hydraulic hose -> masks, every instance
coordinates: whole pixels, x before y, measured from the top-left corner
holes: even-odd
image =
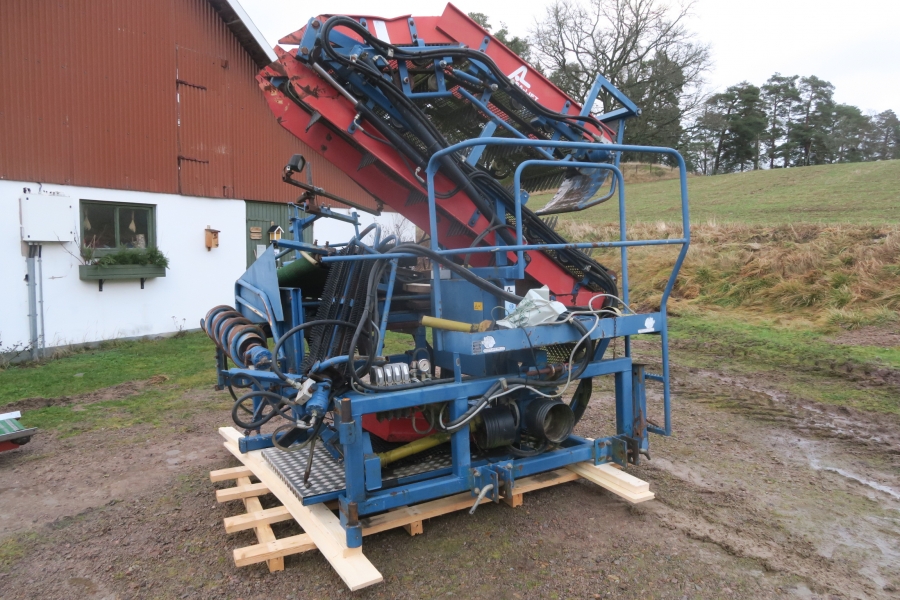
[[[253,391],[241,397],[234,403],[231,411],[233,420],[238,426],[249,430],[258,429],[270,420],[276,415],[279,415],[286,418],[285,413],[279,406],[284,403],[284,397],[274,392],[273,391]],[[262,396],[273,409],[272,411],[258,420],[247,423],[241,420],[238,415],[238,409],[246,399]],[[273,403],[268,399],[273,398],[278,399],[279,403]],[[285,410],[290,410],[290,406],[285,405]]]
[[[272,361],[272,370],[281,380],[290,383],[293,381],[282,372],[279,367],[277,358],[279,350],[286,340],[297,333],[313,326],[320,325],[334,325],[350,327],[356,327],[356,325],[347,321],[330,319],[311,321],[296,326],[292,328],[281,337],[276,344],[273,351],[273,355],[276,359]]]

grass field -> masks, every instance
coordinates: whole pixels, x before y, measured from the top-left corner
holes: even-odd
[[[900,412],[900,405],[886,387],[864,394],[829,377],[829,369],[840,368],[869,372],[883,368],[900,370],[900,352],[896,349],[831,344],[829,337],[846,330],[868,327],[897,329],[900,319],[900,204],[893,187],[900,179],[900,161],[892,161],[690,178],[693,244],[672,297],[673,337],[689,350],[681,360],[701,366],[722,356],[738,370],[752,372],[797,369],[810,375],[804,390],[826,401],[887,412]],[[192,410],[191,392],[214,385],[214,347],[205,335],[196,332],[182,337],[140,342],[118,342],[39,365],[20,365],[0,371],[0,406],[24,399],[87,395],[107,388],[156,378],[158,382],[127,391],[126,397],[28,409],[26,424],[59,429],[67,433],[170,419],[166,415]],[[680,227],[662,224],[675,214],[653,209],[667,193],[675,200],[678,180],[666,179],[672,172],[626,164],[629,188],[630,239],[681,236]],[[632,303],[646,310],[657,305],[677,248],[634,248],[629,263]],[[618,228],[610,223],[615,206],[611,204],[562,218],[558,230],[570,240],[616,239]],[[384,350],[391,354],[413,349],[410,337],[390,333]],[[617,251],[600,251],[594,257],[617,272],[621,272]]]
[[[691,176],[688,181],[692,223],[702,223],[713,220],[723,223],[774,225],[799,222],[873,224],[900,223],[900,160],[880,162],[844,164],[730,174],[710,177]],[[626,184],[626,202],[628,223],[644,221],[678,222],[681,218],[678,180],[644,181],[652,177],[642,174],[637,183]],[[562,221],[605,223],[619,221],[616,200],[611,200],[590,210],[559,217]],[[529,208],[536,210],[548,202],[553,194],[538,194],[529,201]]]

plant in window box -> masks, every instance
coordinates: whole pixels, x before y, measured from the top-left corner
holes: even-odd
[[[116,251],[103,254],[98,256],[94,248],[90,246],[82,246],[81,254],[84,264],[79,267],[80,280],[100,280],[102,285],[102,280],[123,279],[140,279],[143,287],[143,280],[156,277],[165,277],[165,272],[168,265],[168,259],[162,251],[155,247],[145,248],[131,248],[121,247]]]

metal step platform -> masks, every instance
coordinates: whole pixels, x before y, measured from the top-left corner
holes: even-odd
[[[338,497],[346,489],[344,464],[323,450],[315,451],[308,487],[304,485],[303,480],[308,458],[308,447],[292,452],[286,452],[273,447],[262,451],[262,456],[284,482],[305,505],[329,501]],[[382,487],[390,487],[391,482],[398,479],[452,467],[450,448],[449,442],[411,459],[404,459],[383,470]]]

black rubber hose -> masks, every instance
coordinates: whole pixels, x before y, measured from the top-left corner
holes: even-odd
[[[279,350],[285,341],[293,335],[310,327],[318,325],[336,325],[350,327],[356,327],[356,325],[347,321],[330,319],[311,321],[296,326],[292,328],[281,337],[276,344],[273,351],[274,358],[272,362],[272,370],[281,380],[286,382],[290,379],[282,373],[278,366],[278,362],[277,358]]]
[[[533,450],[529,451],[522,450],[511,445],[506,446],[506,450],[512,455],[520,458],[524,458],[538,455],[547,450],[548,444],[547,440],[543,440],[539,446]]]
[[[233,421],[239,426],[249,430],[258,429],[270,420],[277,414],[285,418],[285,413],[280,409],[279,405],[284,403],[284,397],[274,392],[266,391],[252,391],[238,399],[233,405],[231,413]],[[243,422],[238,416],[238,408],[246,399],[261,396],[265,398],[267,403],[273,408],[272,412],[258,420],[250,423]],[[277,404],[270,401],[269,398],[274,398],[279,401]],[[285,409],[290,410],[290,406],[285,404]]]

